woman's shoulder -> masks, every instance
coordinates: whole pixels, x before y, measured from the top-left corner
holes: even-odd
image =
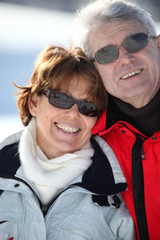
[[[126,180],[123,173],[118,160],[114,152],[107,142],[101,137],[97,136],[95,137],[94,138],[94,139],[98,144],[100,148],[99,150],[95,148],[95,151],[99,151],[101,150],[104,154],[106,158],[106,161],[108,161],[113,173],[114,177],[115,183],[125,183],[126,181]]]
[[[0,144],[0,172],[1,176],[5,175],[6,177],[9,173],[9,175],[14,175],[19,167],[20,167],[20,164],[18,150],[19,142],[21,134],[21,132],[19,132],[9,136],[3,140]]]
[[[19,142],[20,138],[22,134],[23,130],[20,131],[15,133],[11,135],[10,135],[2,140],[1,142],[0,140],[0,150],[1,150],[5,147],[13,144],[17,142]]]

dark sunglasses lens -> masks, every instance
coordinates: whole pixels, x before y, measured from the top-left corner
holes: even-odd
[[[133,53],[142,49],[146,46],[147,46],[148,42],[148,35],[144,33],[138,33],[140,34],[136,34],[127,38],[124,43],[123,45],[126,50],[131,53]]]
[[[72,107],[73,103],[72,98],[66,94],[58,92],[57,93],[51,92],[50,96],[49,97],[49,103],[54,106],[58,108],[64,109],[68,109]]]
[[[108,46],[107,46],[98,50],[95,54],[95,58],[98,63],[100,64],[104,64],[115,61],[117,59],[118,55],[118,48],[115,46],[110,45]]]
[[[69,109],[75,104],[79,105],[78,106],[79,112],[84,115],[87,116],[91,117],[98,116],[99,112],[100,113],[97,109],[94,103],[90,102],[88,102],[85,100],[77,100],[72,97],[68,95],[67,94],[52,90],[48,90],[48,91],[44,93],[47,97],[49,99],[49,103],[55,107],[63,109]]]
[[[86,102],[82,103],[84,102],[80,103],[78,107],[79,107],[79,112],[84,115],[87,116],[91,117],[95,117],[99,115],[99,112],[96,107],[94,103],[90,102],[88,102],[84,103]]]

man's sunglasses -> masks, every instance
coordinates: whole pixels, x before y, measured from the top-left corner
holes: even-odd
[[[61,92],[54,90],[48,90],[44,92],[44,94],[48,99],[49,103],[55,107],[62,109],[69,109],[75,104],[77,104],[79,112],[84,115],[90,117],[94,117],[98,116],[100,112],[96,107],[96,105],[92,102],[90,102],[86,100],[80,100],[76,99],[71,96]]]
[[[138,51],[142,49],[147,46],[148,42],[151,38],[155,38],[156,37],[149,35],[151,34],[140,33],[129,36],[125,40],[119,47],[114,45],[109,45],[102,48],[97,51],[96,50],[95,57],[90,60],[93,62],[96,60],[99,64],[103,64],[110,63],[114,61],[118,58],[119,54],[119,49],[122,45],[129,53],[133,53]]]

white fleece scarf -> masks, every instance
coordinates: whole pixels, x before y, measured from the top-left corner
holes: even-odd
[[[36,137],[36,122],[33,117],[29,125],[25,129],[21,137],[19,147],[20,158],[23,169],[26,176],[28,180],[32,181],[35,185],[39,193],[39,197],[43,204],[47,204],[53,198],[69,185],[73,180],[79,176],[90,166],[92,162],[91,158],[94,153],[94,151],[89,141],[81,150],[72,153],[68,153],[56,158],[52,159],[48,159],[37,144]]]

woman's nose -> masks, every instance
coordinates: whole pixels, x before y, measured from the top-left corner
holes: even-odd
[[[79,105],[75,104],[69,109],[66,109],[65,112],[65,114],[72,116],[72,117],[80,115],[79,114],[78,106]]]

